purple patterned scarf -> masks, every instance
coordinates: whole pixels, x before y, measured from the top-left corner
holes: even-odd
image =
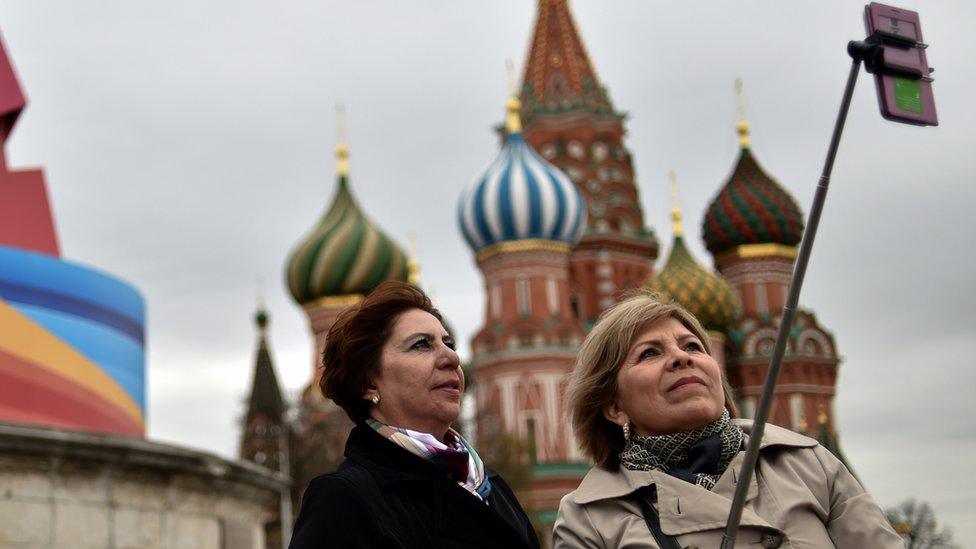
[[[448,429],[443,444],[430,434],[386,425],[370,417],[366,423],[380,434],[411,453],[446,471],[458,484],[483,501],[487,501],[491,491],[491,484],[485,473],[484,464],[474,448],[453,429]]]

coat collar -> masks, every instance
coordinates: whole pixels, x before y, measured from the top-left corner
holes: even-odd
[[[677,479],[659,471],[635,471],[620,467],[615,472],[596,466],[590,470],[573,495],[573,502],[580,504],[586,504],[597,500],[615,498],[626,496],[643,487],[656,484],[669,484]],[[774,446],[782,446],[803,448],[816,446],[818,444],[815,440],[771,424],[766,424],[763,440],[760,446],[760,452]],[[744,456],[744,451],[740,451],[730,464],[718,483],[732,483]],[[752,420],[737,419],[733,422],[741,427],[745,433],[744,444],[747,444],[752,428]]]
[[[392,483],[418,481],[429,481],[444,474],[436,467],[422,458],[403,449],[368,426],[360,424],[352,430],[346,442],[345,455],[348,459],[365,467],[376,479],[379,484],[384,487]]]
[[[418,456],[407,451],[366,425],[358,425],[350,432],[345,449],[345,457],[364,466],[373,473],[379,483],[383,486],[398,482],[425,481],[445,475],[437,467]],[[490,480],[498,477],[497,473],[486,468],[485,474]]]
[[[635,471],[622,468],[611,471],[598,466],[591,469],[571,498],[577,504],[584,505],[602,500],[630,497],[638,489],[654,485],[662,530],[669,535],[678,535],[690,532],[724,527],[745,452],[740,450],[711,491],[683,481],[660,471]],[[803,448],[813,447],[819,444],[815,440],[773,425],[766,425],[760,452],[776,446]],[[741,524],[775,529],[747,507],[743,513]],[[755,499],[759,492],[757,477],[753,475],[748,489],[746,502]],[[753,423],[748,420],[734,420],[749,437]]]
[[[763,439],[760,446],[761,450],[774,446],[784,446],[802,448],[809,448],[817,446],[819,443],[814,439],[775,425],[767,423],[764,430]],[[741,427],[747,436],[751,434],[754,421],[746,419],[736,419],[732,421]]]

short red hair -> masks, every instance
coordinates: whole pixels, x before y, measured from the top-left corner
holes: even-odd
[[[399,315],[409,310],[418,309],[430,313],[443,324],[442,316],[425,293],[413,285],[395,281],[389,281],[381,284],[359,303],[342,312],[328,332],[322,359],[323,373],[318,384],[323,395],[331,399],[345,411],[354,422],[361,423],[369,417],[369,403],[363,396],[373,378],[379,373],[382,348],[391,335],[394,324]]]

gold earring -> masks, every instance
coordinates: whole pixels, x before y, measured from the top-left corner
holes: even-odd
[[[378,393],[375,393],[371,398],[371,400],[374,405],[378,405],[380,401],[380,397]]]

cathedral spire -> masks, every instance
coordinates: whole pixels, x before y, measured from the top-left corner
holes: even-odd
[[[670,169],[669,172],[669,189],[671,197],[672,206],[671,215],[673,226],[674,237],[679,238],[683,236],[682,215],[680,207],[676,177],[676,173],[674,169]]]
[[[257,351],[255,358],[252,382],[243,423],[243,430],[239,453],[241,458],[257,463],[273,470],[281,470],[287,452],[283,451],[282,429],[287,429],[286,420],[287,409],[274,368],[267,341],[267,330],[269,322],[269,316],[263,302],[263,297],[259,295],[259,304],[254,318],[258,333]]]
[[[341,102],[336,104],[337,118],[337,128],[338,142],[335,151],[337,162],[336,172],[341,177],[349,176],[349,167],[348,163],[349,149],[346,143],[345,112],[344,106]]]
[[[348,155],[345,134],[345,111],[342,104],[337,104],[338,129],[337,164],[337,184],[331,203],[317,225],[299,243],[289,257],[286,267],[286,274],[289,290],[296,301],[304,306],[324,299],[323,305],[344,307],[356,302],[386,280],[407,281],[406,256],[400,247],[367,216],[353,196],[350,186]]]
[[[739,141],[741,149],[746,150],[750,149],[750,127],[745,117],[745,106],[742,88],[742,81],[741,77],[736,77],[735,82],[735,91],[737,100],[738,112],[738,120],[736,126],[737,131],[739,135]]]
[[[528,117],[540,111],[547,113],[574,110],[583,110],[602,113],[612,113],[612,106],[597,77],[572,17],[567,0],[539,0],[537,17],[530,49],[526,61],[521,98],[524,105],[523,116]]]
[[[628,289],[643,285],[651,276],[658,251],[658,243],[653,230],[646,225],[633,169],[633,157],[624,143],[624,114],[615,110],[590,60],[566,0],[537,0],[537,15],[524,68],[524,76],[520,92],[522,136],[542,157],[565,173],[583,197],[587,219],[582,238],[574,246],[571,274],[575,306],[580,320],[587,328]]]
[[[680,207],[675,169],[669,171],[669,189],[671,197],[671,216],[673,224],[673,239],[670,253],[661,272],[647,283],[650,288],[667,296],[679,303],[694,314],[708,330],[719,332],[726,330],[736,317],[739,309],[739,301],[732,287],[721,277],[698,263],[686,246],[683,237],[682,214]]]
[[[520,115],[522,104],[515,92],[514,67],[512,62],[509,58],[506,62],[508,89],[508,98],[505,103],[506,107],[506,115],[505,130],[507,134],[522,133],[522,125]]]
[[[280,388],[274,368],[267,342],[267,330],[269,322],[269,314],[261,302],[255,314],[255,322],[258,332],[258,343],[251,390],[249,397],[247,415],[249,416],[259,413],[267,416],[270,421],[278,421],[284,413],[285,407]]]
[[[730,257],[723,252],[729,252],[733,255],[744,253],[781,256],[791,260],[795,258],[797,245],[801,240],[804,224],[803,215],[794,199],[784,188],[762,169],[750,147],[750,127],[746,121],[741,79],[737,78],[735,86],[739,113],[739,119],[736,126],[741,147],[736,165],[725,184],[710,204],[703,221],[702,234],[706,247],[713,255],[719,268]],[[741,246],[755,244],[768,245],[760,248],[738,249]]]

